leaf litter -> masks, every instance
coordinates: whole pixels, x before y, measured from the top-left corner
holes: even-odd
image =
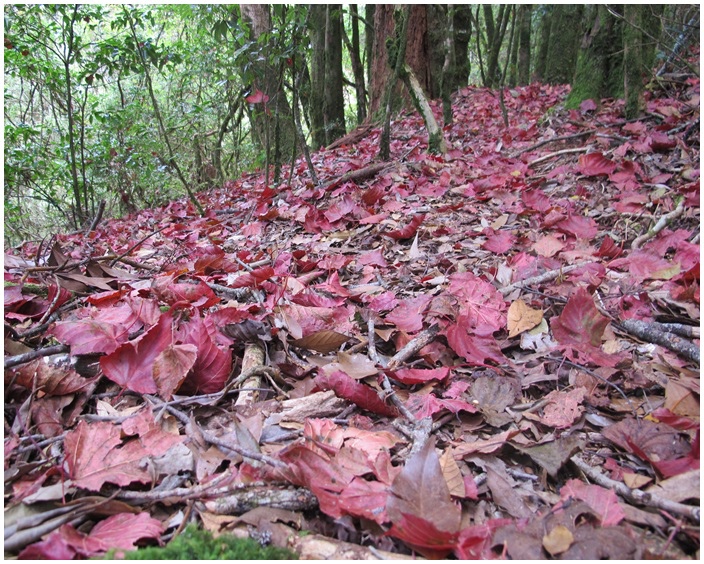
[[[689,558],[699,552],[699,140],[691,125],[699,119],[699,80],[693,78],[676,90],[648,94],[646,115],[629,123],[621,118],[623,102],[606,99],[569,112],[560,108],[567,88],[535,84],[506,91],[511,126],[504,127],[496,92],[466,87],[454,97],[454,122],[444,128],[450,146],[445,156],[429,155],[421,118],[410,111],[394,121],[391,162],[377,162],[380,129],[368,127],[311,156],[321,185],[314,184],[301,158],[277,186],[265,186],[262,172],[251,173],[198,196],[207,213],[201,218],[185,199],[105,222],[89,233],[57,234],[51,241],[31,242],[5,252],[5,551],[23,558],[83,558],[169,540],[193,520],[215,533],[230,530],[289,547],[306,557],[327,558],[329,547],[349,557],[510,558]]]

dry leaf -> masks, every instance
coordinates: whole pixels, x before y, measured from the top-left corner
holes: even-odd
[[[632,489],[636,489],[641,487],[651,482],[653,478],[632,473],[623,473],[623,480],[625,485]]]
[[[509,338],[513,337],[525,331],[532,329],[541,323],[543,319],[543,312],[529,307],[523,300],[519,299],[511,304],[508,311],[508,317],[507,324],[509,331]]]
[[[322,354],[326,354],[336,350],[343,344],[349,340],[347,336],[332,330],[322,330],[310,334],[304,337],[290,341],[295,346],[311,350],[318,352]]]
[[[460,469],[453,457],[451,451],[448,449],[443,452],[439,459],[442,472],[449,489],[451,495],[460,498],[465,498],[466,492],[464,482]]]
[[[558,525],[552,529],[549,534],[545,535],[542,540],[542,543],[545,550],[553,556],[564,552],[569,549],[574,539],[572,532],[568,528],[563,525]]]

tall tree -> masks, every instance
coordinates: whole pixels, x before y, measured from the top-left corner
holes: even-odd
[[[528,4],[521,4],[518,8],[519,39],[518,44],[518,74],[517,81],[519,85],[527,85],[530,81],[531,51],[531,28],[532,6]]]
[[[326,146],[346,134],[343,89],[342,50],[342,12],[341,5],[327,5],[325,17],[325,74],[324,91],[325,95],[324,108]]]
[[[357,125],[365,121],[367,106],[364,67],[362,61],[360,48],[359,15],[357,5],[350,4],[350,23],[352,38],[350,42],[343,28],[343,38],[345,38],[349,53],[353,73],[355,80],[355,87],[357,111]]]
[[[250,84],[254,90],[262,92],[267,98],[259,98],[263,102],[249,105],[248,109],[252,126],[260,145],[266,149],[268,154],[273,150],[275,163],[280,165],[283,159],[288,159],[293,152],[295,145],[296,133],[291,110],[283,86],[283,65],[275,64],[276,45],[271,36],[273,31],[270,6],[266,4],[241,4],[240,8],[242,17],[249,27],[250,31],[251,67],[253,71],[251,76],[244,76],[252,80]]]
[[[391,5],[377,5],[374,12],[374,46],[371,64],[370,93],[370,114],[375,115],[382,107],[382,102],[387,82],[392,76],[389,64],[387,51],[385,47],[387,39],[394,36],[394,12],[397,6]],[[413,71],[423,89],[426,93],[431,91],[429,51],[427,37],[428,27],[427,6],[415,4],[411,6],[408,24],[408,35],[406,45],[406,62]],[[391,98],[399,102],[409,103],[410,99],[407,94],[403,94],[400,83],[394,86],[396,95]]]
[[[309,114],[313,149],[317,149],[326,145],[324,102],[325,98],[325,30],[326,6],[322,4],[311,4],[309,8],[309,29],[311,46],[310,61],[310,73]]]
[[[623,79],[622,28],[621,21],[613,17],[606,5],[591,5],[587,13],[590,17],[590,24],[584,35],[579,52],[576,71],[572,85],[572,89],[566,103],[570,107],[576,107],[582,101],[586,99],[598,100],[606,96],[614,96],[619,97],[623,95]]]
[[[546,82],[552,84],[562,84],[571,82],[574,76],[575,68],[579,46],[579,39],[583,28],[582,24],[585,14],[583,5],[555,4],[552,8],[549,18],[550,22],[550,29],[545,62],[545,67],[542,78]]]

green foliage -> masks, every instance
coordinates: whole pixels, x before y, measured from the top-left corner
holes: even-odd
[[[200,529],[193,525],[189,525],[180,535],[176,537],[164,547],[149,547],[125,553],[124,559],[147,560],[287,560],[298,559],[294,552],[271,546],[262,546],[254,540],[247,538],[242,540],[226,533],[214,539],[211,533]],[[112,551],[105,557],[112,560],[115,555]]]

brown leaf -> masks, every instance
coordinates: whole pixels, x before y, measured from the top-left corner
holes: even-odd
[[[504,411],[506,407],[515,404],[520,393],[521,386],[517,379],[499,376],[493,377],[482,376],[478,378],[472,383],[471,390],[471,394],[478,403],[478,407],[484,415],[488,423],[495,427],[500,427],[513,420],[512,416]]]
[[[519,299],[511,304],[508,311],[507,327],[509,330],[509,338],[513,337],[523,332],[534,328],[539,325],[543,318],[543,312],[529,307],[523,300]]]
[[[290,341],[293,345],[298,347],[316,351],[322,354],[326,354],[334,351],[351,338],[332,330],[320,330],[301,338]]]
[[[438,531],[455,532],[459,529],[461,514],[459,506],[452,501],[450,491],[443,475],[439,460],[434,448],[435,438],[430,438],[420,451],[407,461],[403,469],[393,482],[386,509],[392,521],[400,521],[405,514],[420,518],[433,524]]]
[[[572,532],[568,528],[563,525],[558,525],[542,538],[543,548],[553,556],[564,552],[569,549],[574,539]]]
[[[451,451],[447,448],[443,453],[439,459],[443,475],[448,486],[451,495],[456,497],[463,498],[465,497],[466,493],[464,480],[459,467],[452,455]]]

